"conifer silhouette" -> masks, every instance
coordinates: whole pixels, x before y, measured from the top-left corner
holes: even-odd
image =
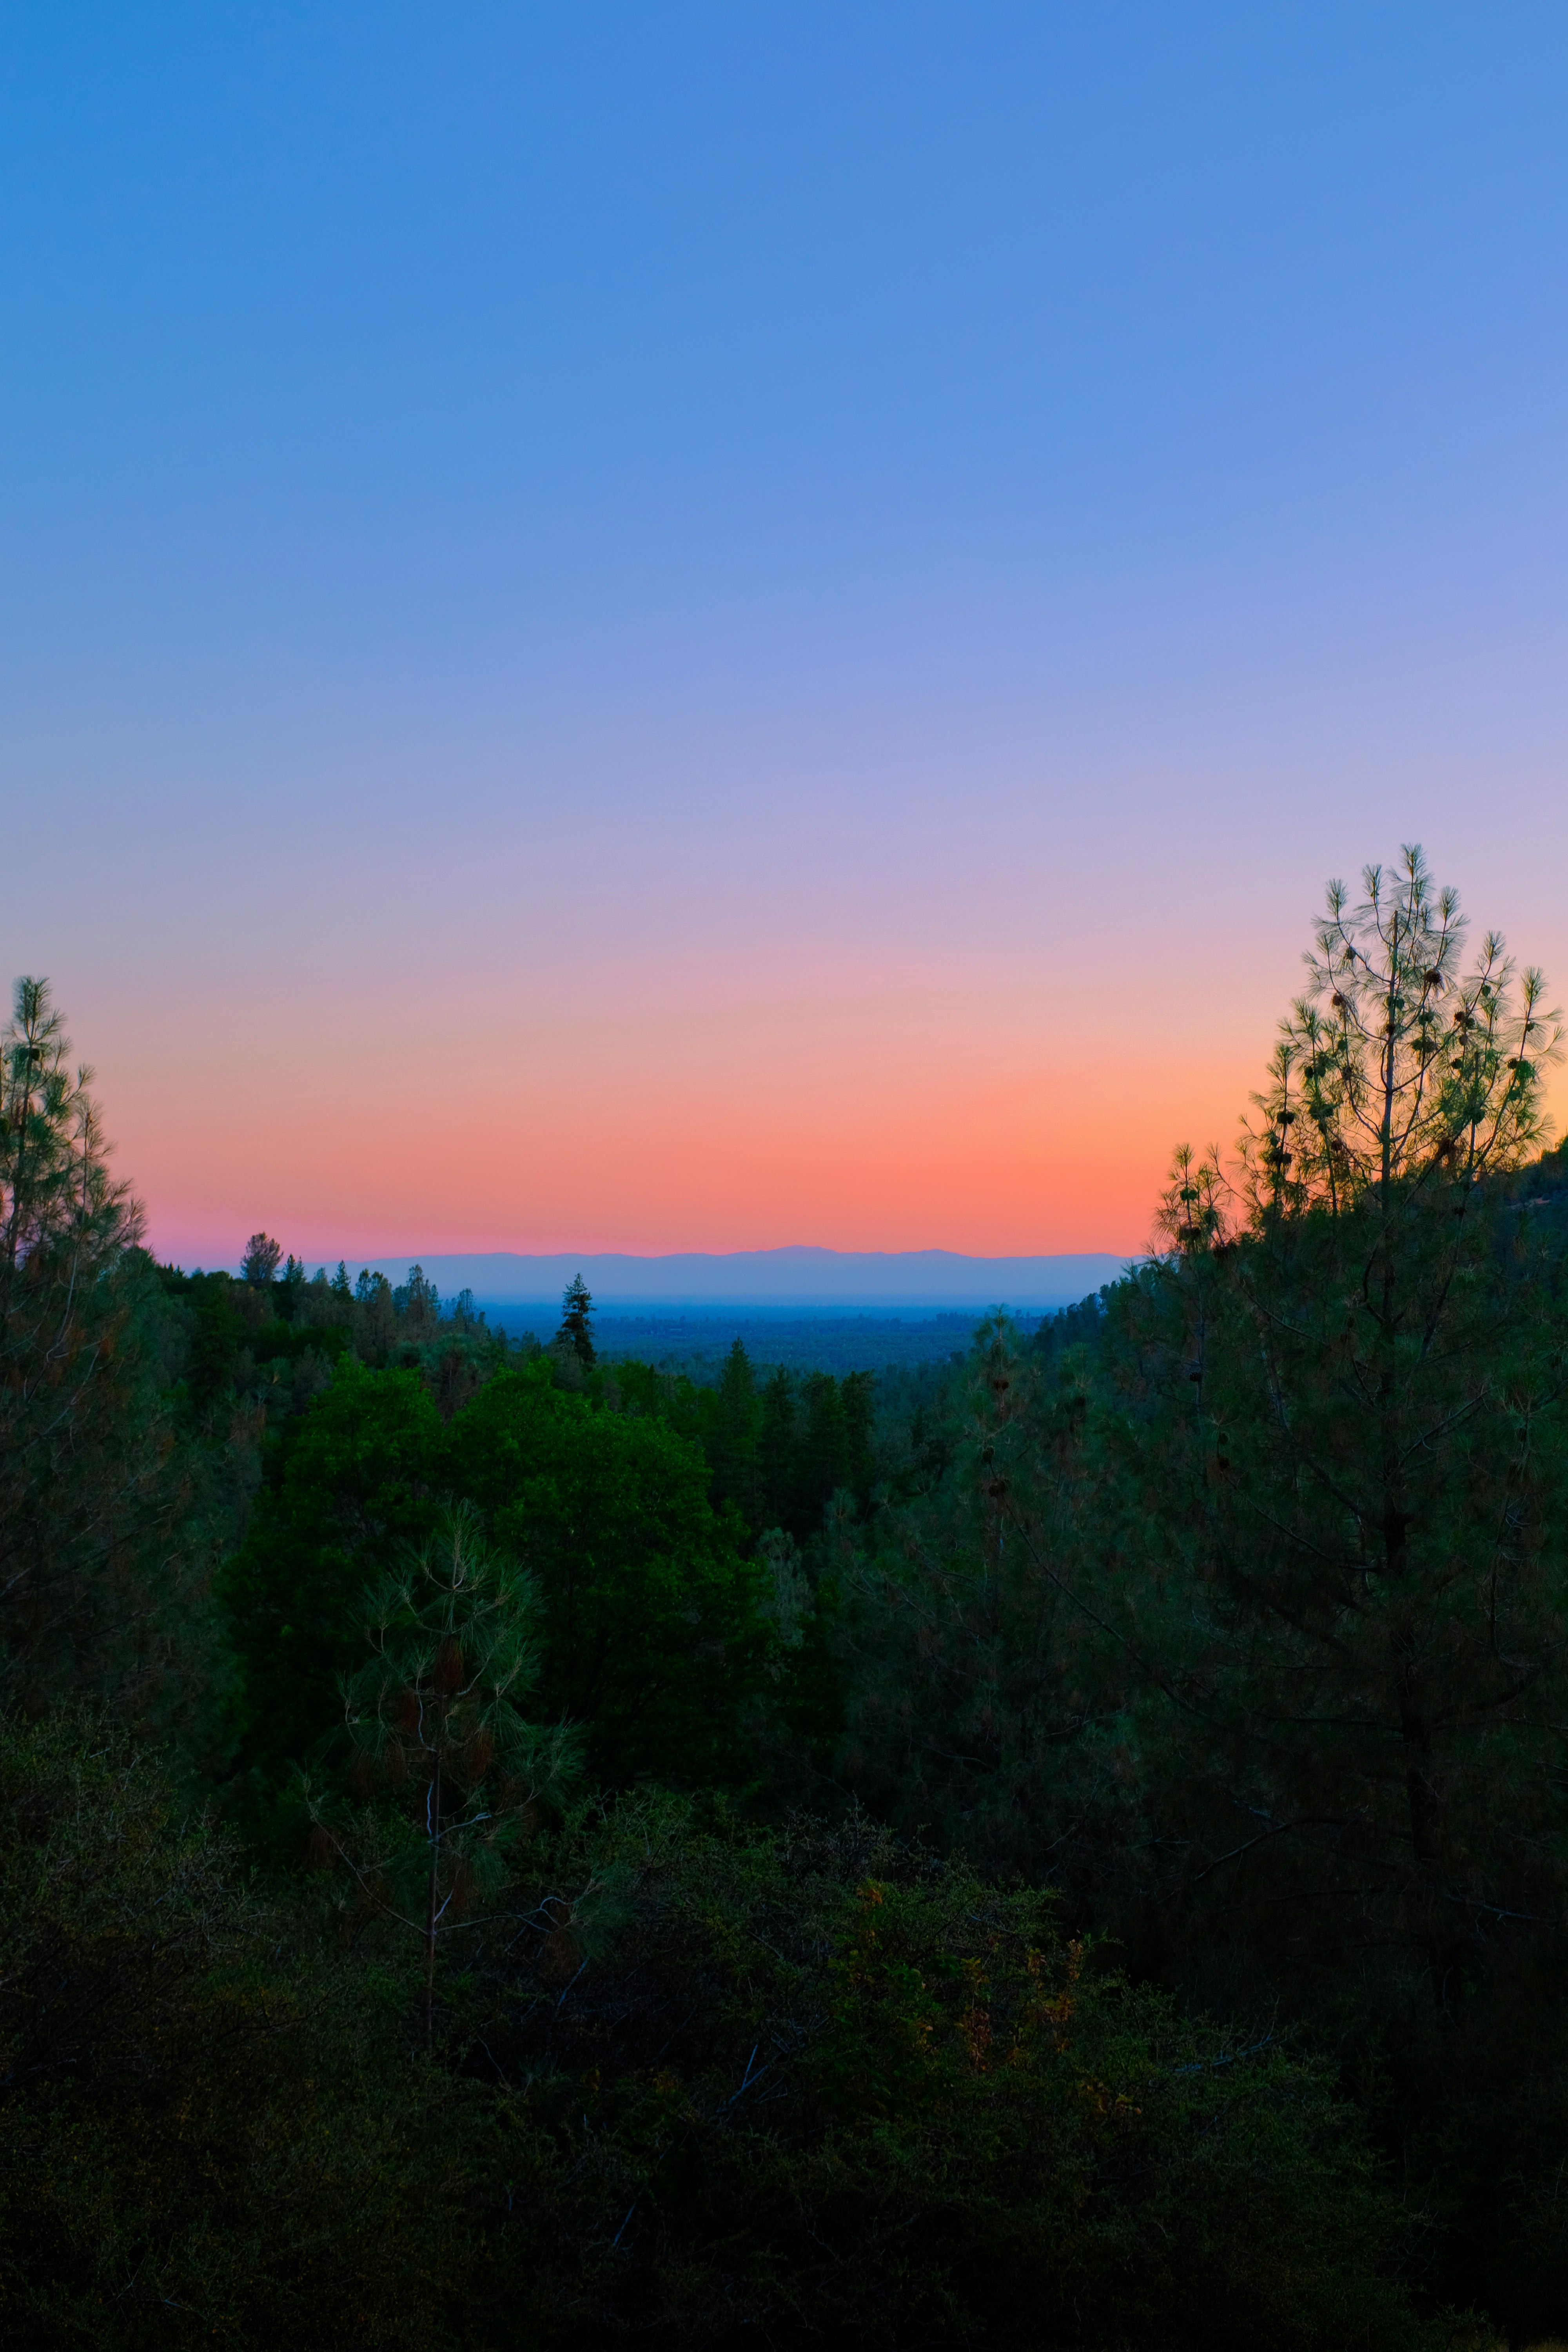
[[[592,1367],[596,1358],[591,1328],[592,1297],[579,1272],[563,1294],[562,1324],[556,1335],[555,1346],[572,1350],[585,1369]]]

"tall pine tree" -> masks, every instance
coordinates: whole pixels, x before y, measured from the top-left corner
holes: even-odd
[[[591,1324],[592,1297],[580,1273],[566,1288],[563,1301],[563,1319],[555,1339],[555,1346],[570,1352],[584,1369],[590,1369],[596,1359]]]

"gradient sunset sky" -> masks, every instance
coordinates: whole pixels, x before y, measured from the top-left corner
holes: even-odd
[[[1299,972],[1324,881],[1418,838],[1475,917],[1568,988],[1568,13],[1559,5],[746,5],[61,4],[0,26],[0,926],[7,969],[52,977],[163,1255],[231,1263],[258,1224],[314,1261],[398,1251],[939,1246],[985,1253],[1141,1247],[1171,1145],[1230,1138]]]

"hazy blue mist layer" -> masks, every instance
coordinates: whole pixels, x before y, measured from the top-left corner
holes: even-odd
[[[767,1251],[639,1256],[619,1254],[530,1255],[513,1253],[418,1254],[417,1261],[446,1297],[468,1287],[481,1301],[502,1303],[553,1300],[579,1272],[603,1309],[631,1306],[769,1307],[792,1314],[809,1309],[875,1308],[887,1312],[938,1307],[983,1309],[993,1305],[1036,1310],[1073,1303],[1122,1275],[1128,1261],[1108,1253],[1009,1257],[977,1257],[940,1250],[898,1253],[842,1253],[825,1248],[795,1246]],[[403,1279],[416,1254],[368,1262],[396,1282]]]

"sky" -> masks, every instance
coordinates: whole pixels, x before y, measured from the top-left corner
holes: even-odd
[[[1171,1147],[1231,1139],[1300,973],[1324,883],[1418,839],[1477,919],[1567,986],[1568,15],[1560,5],[84,5],[0,10],[0,961],[51,978],[163,1255],[231,1264],[258,1226],[312,1260],[402,1251],[943,1247],[991,1255],[1142,1247]]]

